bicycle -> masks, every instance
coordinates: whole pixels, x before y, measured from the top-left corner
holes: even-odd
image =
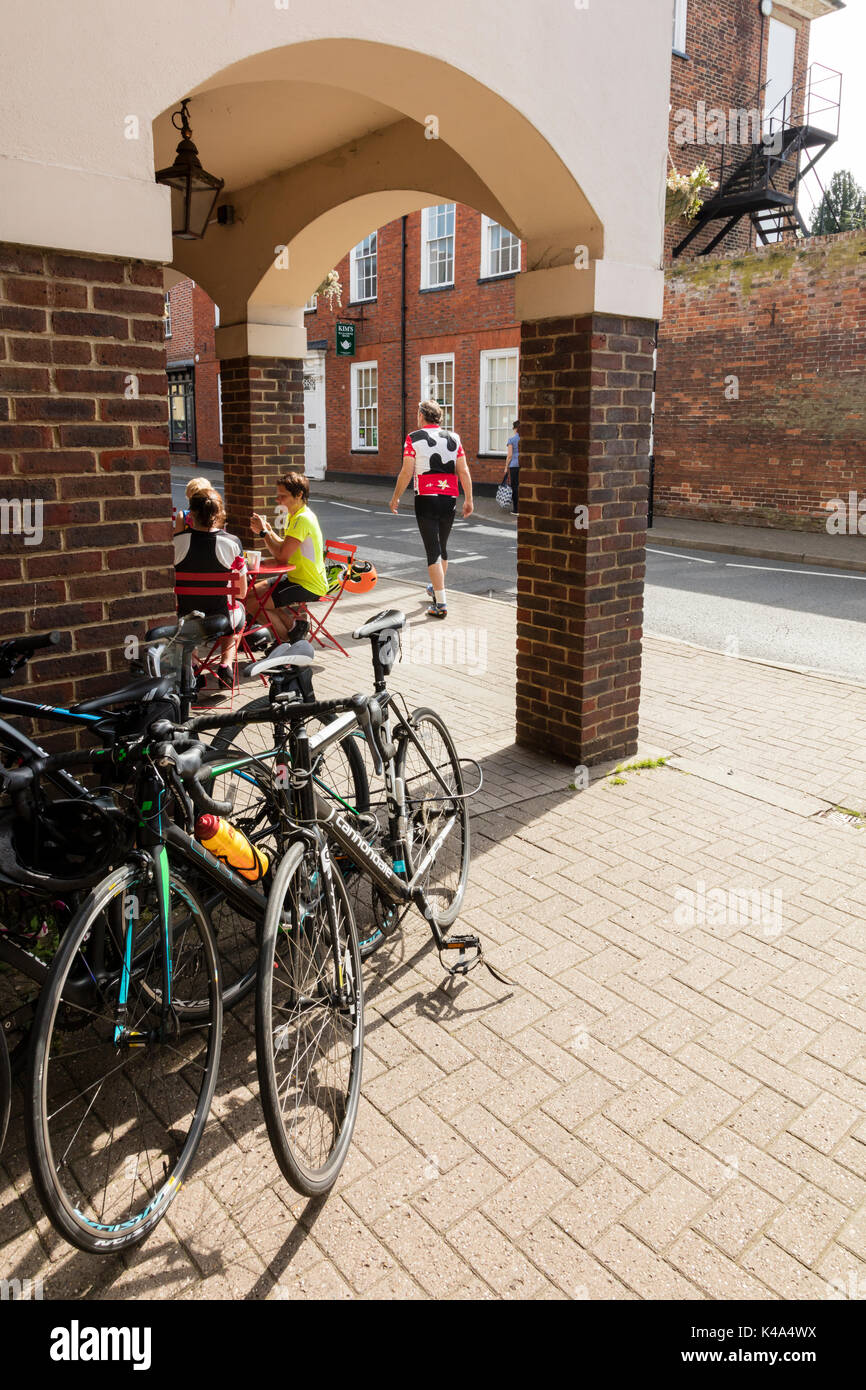
[[[330,1047],[338,1050],[341,1024],[348,1069],[334,1087],[327,1056],[320,1073],[300,1067],[325,1026],[310,1040],[326,1002],[361,989],[361,956],[345,886],[346,872],[334,873],[333,848],[374,884],[381,913],[371,950],[393,932],[414,904],[429,925],[447,973],[464,974],[484,960],[481,942],[475,935],[446,936],[461,908],[469,873],[469,828],[462,765],[444,722],[430,709],[400,712],[385,681],[396,659],[404,614],[391,610],[379,615],[352,634],[356,640],[371,639],[375,682],[374,694],[327,701],[304,700],[296,693],[278,695],[266,707],[195,718],[184,726],[188,733],[269,723],[273,728],[275,775],[268,793],[277,809],[282,798],[287,838],[284,856],[270,888],[259,952],[256,998],[256,1054],[262,1103],[272,1148],[289,1183],[307,1196],[319,1196],[332,1185],[349,1144],[359,1092],[363,1010],[330,1009]],[[384,776],[388,810],[386,844],[379,844],[379,826],[352,824],[346,807],[323,797],[316,786],[316,757],[357,731],[366,739],[377,775]],[[331,932],[345,920],[348,946],[340,951],[324,937],[322,906]],[[310,659],[289,653],[279,660],[289,669]],[[311,737],[307,724],[313,719],[330,721]],[[254,664],[251,675],[266,670],[268,660]],[[340,1104],[325,1105],[330,1087]],[[316,1140],[327,1153],[309,1154]],[[444,964],[449,952],[456,952],[459,960]],[[335,971],[332,984],[325,981],[326,971]],[[346,1030],[350,1023],[353,1030],[349,1047]]]
[[[110,748],[42,757],[0,775],[22,817],[30,798],[32,813],[50,823],[51,803],[43,803],[40,778],[78,765],[95,764],[120,787],[134,779],[133,794],[116,793],[131,806],[125,855],[111,854],[112,868],[84,899],[66,927],[39,996],[30,1042],[25,1107],[25,1134],[34,1184],[47,1215],[61,1234],[79,1248],[91,1252],[121,1250],[143,1238],[166,1212],[198,1147],[215,1089],[222,1035],[222,988],[216,939],[208,915],[191,887],[169,863],[165,842],[167,798],[201,759],[202,745],[175,773],[163,766],[145,731],[132,736],[116,736]],[[201,806],[223,810],[203,795]]]

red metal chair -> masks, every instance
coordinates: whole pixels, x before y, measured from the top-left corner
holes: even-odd
[[[296,606],[300,610],[310,623],[310,638],[324,648],[327,642],[347,656],[347,652],[326,628],[325,624],[344,591],[350,568],[358,549],[356,545],[329,539],[325,541],[324,558],[324,565],[342,565],[342,574],[338,583],[325,595],[320,598],[315,606],[305,603]],[[321,613],[321,605],[326,605],[325,611]]]
[[[175,572],[175,598],[215,597],[224,593],[230,607],[232,602],[243,604],[239,596],[239,574],[235,571],[228,571],[224,574],[201,573]],[[217,681],[216,667],[220,664],[219,658],[222,639],[217,639],[203,657],[193,653],[193,669],[196,677],[211,675]],[[231,700],[239,686],[238,657],[241,651],[253,661],[258,659],[247,643],[243,627],[235,634],[239,639],[232,664],[232,679]]]

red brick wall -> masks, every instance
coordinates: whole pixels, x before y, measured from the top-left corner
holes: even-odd
[[[173,614],[172,571],[162,269],[145,264],[0,245],[0,497],[43,502],[43,535],[40,544],[27,545],[25,535],[0,534],[0,636],[60,629],[65,636],[59,653],[30,662],[30,681],[38,682],[40,701],[83,699],[117,683],[107,673],[126,670],[123,639]]]
[[[766,79],[766,55],[770,23],[764,22],[762,59],[762,17],[756,0],[692,0],[688,8],[686,58],[673,54],[669,149],[679,172],[688,173],[704,159],[714,180],[719,178],[723,149],[717,144],[676,144],[677,112],[684,109],[696,113],[698,100],[704,100],[707,109],[720,108],[728,115],[730,109],[762,109],[763,99],[758,97],[758,88]],[[798,34],[795,56],[795,83],[804,77],[807,65],[810,24],[776,3],[773,17],[796,27]],[[748,219],[742,220],[717,247],[719,254],[749,248],[756,240]],[[687,232],[689,224],[682,218],[665,230],[665,259],[669,262],[673,248]],[[720,229],[722,224],[717,222],[695,239],[683,255],[691,259]],[[728,172],[738,148],[725,151],[725,167]]]
[[[663,514],[821,530],[828,515],[822,503],[853,491],[866,496],[866,393],[862,380],[866,355],[866,232],[861,231],[735,257],[679,264],[667,273],[665,311],[659,338],[655,433],[655,508]],[[739,399],[725,399],[726,378],[738,377]]]
[[[308,341],[327,340],[326,397],[329,472],[350,472],[395,476],[400,467],[402,452],[400,386],[401,220],[380,229],[378,243],[378,302],[351,306],[349,256],[338,267],[344,289],[343,308],[330,311],[322,299],[317,312],[305,315]],[[455,354],[455,427],[461,435],[475,480],[499,482],[504,468],[501,459],[479,458],[479,390],[480,352],[487,349],[520,347],[520,329],[515,320],[513,277],[479,284],[481,261],[481,214],[459,204],[456,213],[454,289],[421,292],[421,213],[410,215],[407,226],[407,288],[406,411],[407,429],[415,428],[417,404],[421,396],[421,356]],[[351,362],[376,360],[379,365],[379,452],[352,453],[351,424]],[[335,357],[336,321],[357,319],[356,359]]]
[[[166,357],[169,365],[178,361],[187,362],[194,358],[194,342],[195,336],[193,298],[196,287],[192,279],[184,279],[171,287],[169,294],[171,309],[171,335],[166,337]]]
[[[518,520],[517,737],[519,743],[586,766],[632,755],[637,747],[645,561],[654,323],[647,321],[597,315],[523,324],[524,371],[519,388],[522,430],[520,515]]]
[[[219,364],[215,350],[215,303],[203,289],[190,279],[184,279],[170,290],[172,334],[166,341],[168,363],[192,360],[194,369],[197,460],[204,463],[223,463],[223,454],[220,436],[219,395]]]
[[[277,476],[290,470],[303,471],[304,429],[302,363],[285,359],[237,358],[222,362],[225,466],[225,497],[228,528],[252,546],[253,542],[249,523],[253,511],[273,519],[276,502],[275,487]]]

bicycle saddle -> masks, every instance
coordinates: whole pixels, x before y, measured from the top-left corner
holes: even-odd
[[[219,637],[230,635],[232,631],[231,621],[224,615],[197,616],[188,615],[179,623],[150,629],[145,636],[145,644],[174,641],[175,637],[182,643],[197,645],[204,640],[215,640]]]
[[[307,642],[302,641],[291,644],[284,644],[278,647],[268,656],[252,664],[248,669],[249,676],[257,676],[264,673],[310,667],[313,663],[314,653],[312,646]]]
[[[405,616],[400,610],[385,610],[375,616],[352,634],[354,640],[373,637],[386,630],[399,631],[405,626],[406,620]]]
[[[116,705],[130,705],[158,700],[174,689],[174,679],[171,675],[157,678],[143,677],[120,689],[71,706],[71,713],[88,713],[100,711]]]

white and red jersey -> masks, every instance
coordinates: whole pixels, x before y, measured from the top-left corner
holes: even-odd
[[[408,457],[414,459],[414,482],[416,494],[423,497],[434,496],[457,497],[459,490],[457,471],[457,461],[465,458],[465,453],[459,434],[439,427],[429,426],[408,435],[404,448],[404,458]]]

